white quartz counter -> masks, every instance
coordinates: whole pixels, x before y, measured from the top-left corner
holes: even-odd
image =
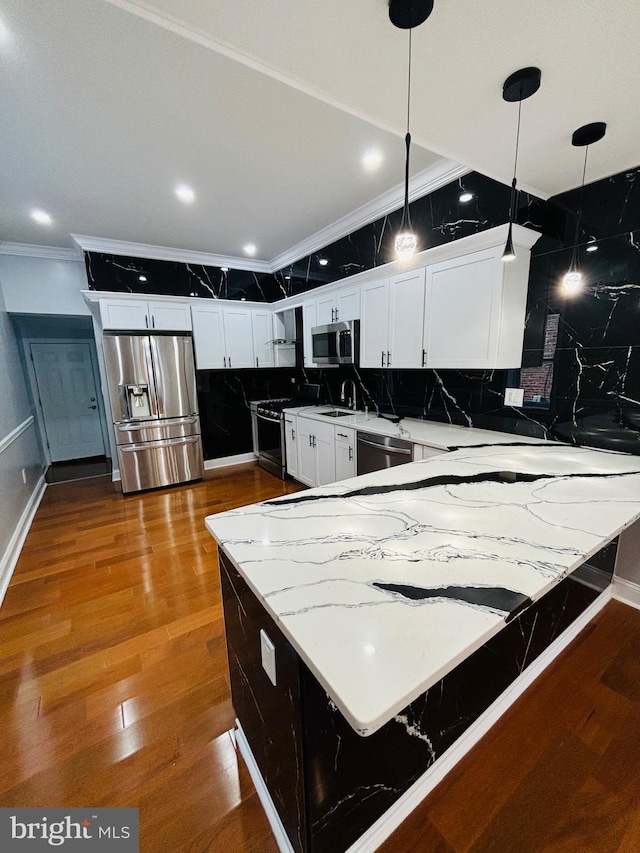
[[[506,621],[549,590],[640,516],[640,461],[638,457],[549,443],[529,447],[481,447],[462,449],[406,465],[208,517],[207,527],[353,728],[363,735],[372,734],[506,625]]]
[[[402,438],[423,445],[441,450],[487,444],[495,445],[500,444],[510,445],[517,444],[547,444],[546,440],[527,436],[411,418],[403,418],[397,425],[383,417],[379,417],[374,413],[355,412],[343,417],[327,417],[325,413],[332,410],[332,406],[286,408],[285,413],[307,417],[326,423],[332,422],[341,426],[354,428],[363,431]]]

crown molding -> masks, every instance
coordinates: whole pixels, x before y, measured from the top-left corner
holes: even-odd
[[[0,254],[35,257],[53,259],[78,261],[82,261],[82,255],[77,249],[60,247],[18,243],[12,242],[0,242]]]
[[[148,244],[116,240],[85,235],[72,234],[70,235],[83,251],[92,251],[123,256],[129,256],[150,259],[198,264],[199,265],[219,267],[226,266],[231,269],[267,273],[271,273],[271,265],[267,262],[195,251]]]
[[[270,263],[272,271],[277,271],[306,256],[325,248],[335,241],[402,207],[404,199],[404,184],[399,184],[393,188],[312,235],[274,258]],[[471,168],[450,160],[441,160],[432,166],[416,175],[410,180],[409,196],[410,202],[428,194],[472,171]]]

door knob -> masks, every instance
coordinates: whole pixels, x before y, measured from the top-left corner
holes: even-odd
[[[93,410],[97,409],[97,405],[93,405],[88,407],[89,409],[93,409]]]

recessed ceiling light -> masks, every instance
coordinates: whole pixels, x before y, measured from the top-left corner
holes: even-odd
[[[594,252],[598,250],[598,245],[596,244],[592,244],[588,246],[587,245],[586,251],[589,252]]]
[[[51,224],[53,220],[49,214],[42,210],[38,209],[34,209],[31,213],[31,218],[40,224],[44,224],[46,225]]]
[[[473,199],[474,195],[474,194],[468,191],[463,191],[459,196],[459,202],[463,203],[467,203],[471,201]]]
[[[256,245],[252,243],[248,243],[243,247],[243,251],[247,254],[252,256],[256,254],[257,249]]]
[[[327,266],[329,262],[327,258],[321,257],[318,262],[320,266]]]
[[[289,280],[291,279],[291,275],[286,275],[284,276],[285,280]]]
[[[364,153],[362,159],[362,163],[365,168],[372,171],[380,167],[383,160],[382,152],[376,149],[372,149]]]
[[[225,266],[226,267],[221,267],[221,271],[224,273],[228,272],[229,270],[229,268]]]
[[[192,203],[195,199],[195,193],[193,189],[185,184],[181,184],[176,187],[175,192],[178,198],[184,203]]]
[[[140,282],[146,282],[147,280],[147,276],[145,275],[140,275],[139,274],[138,279]]]

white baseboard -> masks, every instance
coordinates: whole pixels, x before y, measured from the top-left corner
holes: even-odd
[[[246,764],[263,807],[281,853],[295,853],[294,849],[289,840],[286,832],[275,807],[239,721],[236,718],[236,741]]]
[[[640,586],[630,581],[618,577],[614,577],[613,592],[613,598],[639,610],[640,608]]]
[[[26,538],[47,485],[43,473],[38,480],[30,497],[22,513],[7,547],[0,561],[0,607],[2,603]]]
[[[117,482],[121,481],[121,477],[120,470],[119,468],[113,468],[112,471],[112,482]]]
[[[248,453],[240,454],[212,459],[204,461],[204,469],[209,470],[236,465],[258,460],[253,452]]]
[[[345,853],[373,853],[386,840],[458,763],[478,742],[542,673],[567,647],[612,598],[612,590],[609,586],[504,692],[428,770],[348,849]],[[293,850],[239,722],[236,719],[237,741],[278,844],[281,853],[289,853]]]

